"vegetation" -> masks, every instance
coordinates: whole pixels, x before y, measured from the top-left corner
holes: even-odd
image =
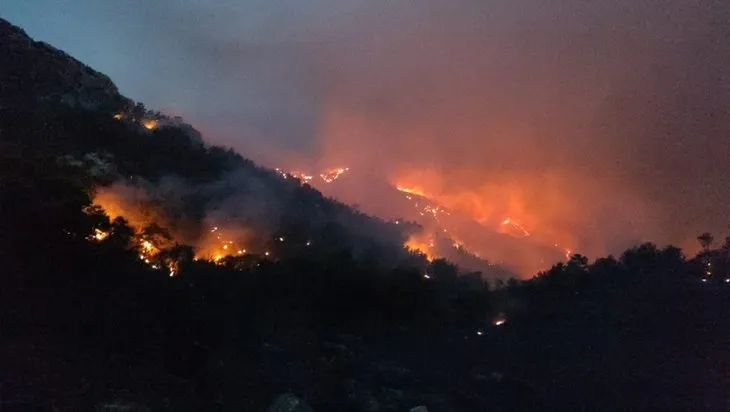
[[[477,275],[464,274],[446,260],[430,261],[401,249],[405,235],[386,223],[359,213],[298,182],[286,180],[226,149],[206,146],[175,126],[146,132],[135,123],[113,118],[120,110],[130,110],[138,117],[148,115],[142,106],[129,109],[120,97],[118,107],[72,107],[62,100],[40,99],[33,93],[15,93],[0,106],[0,249],[2,285],[0,292],[0,406],[84,411],[111,402],[137,403],[153,410],[264,410],[279,393],[292,392],[306,398],[315,410],[396,411],[426,404],[431,411],[555,409],[559,410],[720,409],[727,406],[730,284],[730,241],[715,249],[711,234],[698,237],[704,251],[688,260],[678,248],[642,244],[616,257],[589,260],[579,254],[530,280],[488,285]],[[214,260],[196,257],[195,246],[174,243],[173,232],[200,233],[211,208],[240,192],[251,193],[234,208],[257,208],[256,199],[268,199],[262,211],[278,211],[268,225],[266,248],[276,257],[249,253]],[[140,180],[158,186],[172,177],[186,190],[174,217],[138,228],[121,218],[111,218],[91,201],[97,191],[116,182]],[[144,241],[166,246],[148,256]],[[285,234],[291,241],[275,242]]]

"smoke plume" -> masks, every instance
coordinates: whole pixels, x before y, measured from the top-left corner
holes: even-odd
[[[393,183],[418,187],[445,206],[465,211],[478,221],[493,226],[509,216],[547,244],[557,243],[591,255],[614,252],[641,239],[692,247],[699,231],[725,232],[730,221],[730,162],[730,78],[730,8],[726,1],[647,0],[481,1],[472,0],[401,2],[385,1],[233,2],[221,0],[208,3],[134,0],[128,4],[91,2],[70,6],[68,25],[76,18],[87,41],[60,45],[116,79],[124,92],[153,106],[183,114],[217,143],[229,144],[266,165],[308,169],[345,165],[379,175]],[[32,5],[14,6],[19,17],[33,10]],[[53,42],[53,27],[66,27],[57,22],[45,29]]]

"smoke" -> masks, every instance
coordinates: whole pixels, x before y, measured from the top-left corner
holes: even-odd
[[[213,181],[198,182],[174,176],[168,176],[152,181],[136,177],[96,189],[93,202],[102,207],[112,219],[122,216],[140,235],[158,227],[169,233],[171,239],[163,244],[156,241],[151,244],[156,249],[167,248],[175,243],[193,246],[198,257],[218,261],[224,257],[250,254],[281,258],[306,255],[311,257],[346,250],[357,257],[367,253],[376,254],[388,265],[396,265],[404,259],[406,254],[402,247],[406,235],[395,225],[361,214],[344,205],[324,198],[320,193],[292,178],[247,164],[225,173]]]
[[[272,177],[257,176],[255,170],[240,168],[214,181],[201,184],[194,184],[174,176],[166,176],[154,182],[138,178],[128,181],[121,181],[107,187],[100,187],[95,194],[94,203],[101,205],[111,218],[122,216],[135,228],[140,231],[149,226],[155,224],[169,231],[175,242],[192,246],[198,251],[199,256],[206,257],[224,256],[240,250],[250,253],[263,253],[281,224],[283,212],[293,196],[292,185],[277,184]]]
[[[161,109],[172,108],[201,127],[209,139],[232,146],[266,165],[313,170],[338,164],[375,174],[401,185],[418,186],[439,203],[471,214],[477,221],[494,226],[507,217],[517,220],[545,244],[557,243],[590,255],[616,252],[640,240],[683,243],[702,231],[725,232],[730,221],[730,163],[726,160],[730,149],[730,43],[730,8],[726,1],[646,0],[477,1],[473,0],[401,2],[384,1],[234,2],[220,0],[210,3],[136,0],[126,4],[94,2],[70,8],[69,16],[83,20],[85,42],[78,56],[116,79],[125,93]],[[75,54],[73,42],[58,45]]]
[[[173,239],[180,243],[195,244],[200,236],[201,229],[198,223],[193,219],[186,201],[194,192],[192,187],[177,177],[165,177],[154,183],[138,178],[131,180],[119,180],[111,185],[99,187],[94,191],[93,202],[102,207],[111,220],[122,216],[131,226],[139,231],[154,225],[164,228],[169,231]]]

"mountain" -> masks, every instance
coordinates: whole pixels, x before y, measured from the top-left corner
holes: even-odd
[[[307,250],[331,251],[345,249],[357,255],[376,253],[386,265],[394,266],[409,257],[402,247],[405,238],[397,226],[355,211],[340,203],[324,197],[314,189],[283,178],[276,172],[259,167],[230,150],[205,144],[196,130],[179,118],[173,118],[146,109],[144,105],[120,95],[116,87],[108,78],[51,46],[31,39],[20,29],[3,20],[0,24],[0,54],[13,57],[1,67],[2,100],[0,126],[2,143],[20,153],[34,152],[34,156],[48,156],[73,165],[85,167],[91,180],[89,190],[97,193],[96,200],[104,199],[108,203],[102,205],[138,225],[137,231],[151,224],[162,224],[172,237],[166,243],[186,243],[216,255],[228,255],[224,244],[208,235],[213,227],[222,227],[220,233],[227,232],[227,242],[235,241],[241,250],[263,254],[274,247],[278,239],[290,239],[286,253],[292,255]],[[156,221],[134,218],[140,215],[155,215]]]
[[[491,263],[453,244],[455,236],[469,248],[486,235],[524,258],[530,240],[517,230],[500,234],[427,199],[374,180],[365,186],[381,204],[352,196],[353,208],[327,197],[311,186],[352,188],[358,171],[336,168],[314,177],[262,168],[229,149],[206,144],[191,126],[121,96],[105,77],[50,46],[31,40],[20,29],[0,20],[0,252],[0,405],[3,410],[275,410],[293,404],[314,410],[381,411],[428,410],[434,412],[501,410],[726,410],[730,358],[727,346],[730,270],[730,242],[713,251],[709,239],[704,253],[688,261],[678,248],[646,244],[591,263],[578,254],[527,281],[510,280],[504,287],[490,288],[481,277],[450,264],[403,248],[403,243],[430,253],[430,249],[456,252],[466,267]],[[362,212],[398,212],[378,219]]]
[[[108,77],[96,71],[61,51],[43,42],[34,41],[21,29],[0,18],[0,48],[3,54],[3,63],[0,67],[0,107],[21,104],[32,104],[36,101],[57,100],[69,105],[91,110],[102,109],[113,109],[129,105],[131,101],[120,95],[116,86]]]
[[[178,117],[169,117],[119,94],[115,85],[107,77],[49,45],[32,40],[23,30],[2,21],[0,52],[13,58],[0,71],[3,93],[0,127],[12,133],[2,136],[2,143],[17,145],[16,150],[34,150],[75,165],[84,166],[93,177],[97,203],[127,219],[140,230],[151,224],[161,224],[171,235],[166,244],[183,243],[191,245],[207,257],[230,255],[223,242],[235,242],[236,251],[264,254],[275,246],[279,238],[298,240],[286,253],[312,253],[312,244],[330,250],[346,248],[357,255],[376,254],[383,265],[393,267],[414,259],[402,246],[412,237],[420,235],[390,219],[379,218],[368,209],[369,216],[323,195],[312,186],[322,190],[330,188],[286,178],[286,174],[259,167],[228,149],[207,145],[198,131]],[[459,251],[449,246],[436,256],[450,258],[467,271],[479,271],[486,279],[507,278],[513,274],[464,250]],[[335,187],[346,180],[338,178],[343,171],[332,170],[316,177],[326,186]],[[404,218],[412,221],[413,211],[406,207],[402,194],[385,185],[382,190],[401,202]],[[222,227],[213,240],[209,234],[214,227]],[[449,238],[441,236],[439,244],[454,244]],[[141,219],[140,215],[155,215],[157,220]],[[343,244],[342,235],[350,241]],[[424,261],[417,265],[423,267],[428,263]]]
[[[0,88],[0,261],[3,286],[0,290],[0,322],[5,326],[0,349],[0,382],[0,397],[33,409],[86,410],[103,409],[129,392],[152,410],[216,410],[225,392],[226,409],[262,410],[276,394],[287,389],[316,393],[307,400],[326,409],[357,410],[376,401],[395,411],[430,396],[434,404],[446,404],[446,392],[435,395],[400,372],[400,394],[370,392],[380,380],[406,368],[398,355],[422,338],[448,355],[439,370],[458,370],[469,362],[460,337],[489,322],[494,309],[485,302],[490,290],[481,277],[461,271],[444,260],[433,260],[403,247],[409,236],[407,227],[363,213],[325,196],[309,185],[257,165],[232,150],[207,144],[183,119],[167,117],[121,95],[109,79],[51,46],[32,40],[20,29],[0,20]],[[409,360],[422,376],[441,386],[438,375],[422,368],[427,352]],[[379,350],[376,342],[386,341],[390,348]]]

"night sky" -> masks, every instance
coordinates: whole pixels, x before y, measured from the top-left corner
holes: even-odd
[[[725,0],[615,0],[410,1],[144,0],[10,0],[0,8],[0,14],[36,38],[52,44],[113,78],[124,94],[152,108],[183,116],[213,142],[229,145],[265,165],[312,168],[339,165],[371,170],[389,180],[419,185],[446,205],[465,210],[481,221],[498,220],[508,215],[591,254],[613,252],[640,239],[694,245],[699,231],[711,230],[719,237],[727,234],[730,216],[730,4]]]

